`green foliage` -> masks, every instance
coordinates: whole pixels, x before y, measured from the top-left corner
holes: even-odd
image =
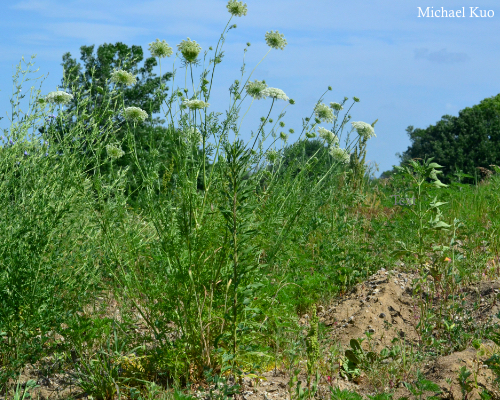
[[[366,152],[366,147],[368,139],[368,135],[364,137],[360,137],[357,143],[351,156],[350,163],[350,170],[351,174],[350,178],[352,182],[352,187],[354,191],[359,188],[363,182],[367,169],[365,164]],[[378,119],[370,125],[374,128],[378,120]]]
[[[418,221],[417,225],[418,247],[411,250],[405,242],[397,241],[401,245],[401,249],[394,252],[394,255],[400,255],[417,252],[421,266],[422,266],[426,257],[426,248],[431,234],[436,231],[446,230],[451,226],[441,220],[442,214],[439,207],[447,203],[437,201],[437,196],[431,201],[427,203],[428,191],[430,187],[426,180],[431,179],[435,188],[446,187],[438,178],[437,174],[441,172],[436,169],[443,167],[436,163],[431,163],[432,157],[421,164],[412,160],[407,167],[397,167],[403,180],[400,194],[412,194],[415,199],[415,211],[412,206],[408,208],[411,213],[415,215]],[[423,223],[428,213],[431,217],[428,222]]]
[[[424,378],[424,376],[419,370],[417,373],[417,380],[413,383],[409,383],[405,382],[404,384],[407,389],[411,392],[413,396],[417,397],[421,400],[424,393],[428,391],[432,391],[436,394],[433,396],[427,397],[427,399],[437,399],[437,395],[441,393],[440,387],[435,383]]]
[[[64,320],[64,316],[78,310],[80,301],[89,297],[95,288],[97,272],[92,262],[91,251],[93,235],[86,235],[81,232],[90,229],[94,226],[92,219],[80,217],[88,211],[85,192],[85,184],[79,171],[79,161],[74,157],[58,158],[55,149],[51,149],[45,157],[46,149],[36,145],[32,137],[31,143],[21,139],[27,132],[18,132],[18,139],[12,146],[1,149],[0,166],[0,329],[3,337],[0,344],[0,386],[18,370],[19,365],[30,361],[34,362],[45,353],[49,340],[49,332],[56,330]],[[27,123],[34,123],[38,117],[34,114],[25,118]],[[71,231],[74,242],[65,242],[64,237]],[[16,83],[20,72],[19,67],[15,79]],[[20,106],[13,103],[15,110]],[[70,254],[77,249],[77,253]]]
[[[319,331],[318,323],[319,319],[315,308],[313,308],[310,325],[310,328],[306,339],[307,351],[307,365],[308,375],[311,377],[317,368],[317,363],[319,359],[320,353],[318,339],[318,329]]]
[[[495,378],[495,382],[497,385],[497,387],[500,387],[500,354],[496,353],[495,353],[485,361],[485,365],[487,365],[489,369],[491,369],[496,376]],[[497,331],[490,334],[490,339],[498,346],[500,346],[500,332],[498,331]],[[499,314],[498,313],[497,318]]]
[[[308,384],[306,388],[302,386],[302,381],[298,380],[298,375],[301,370],[295,370],[293,375],[288,383],[288,387],[290,395],[290,399],[295,400],[309,400],[314,398],[318,390],[318,386],[320,379],[319,373],[317,371],[316,375],[315,380],[312,381],[312,385]],[[295,392],[293,389],[295,385]]]
[[[322,140],[311,140],[306,139],[299,140],[290,145],[286,146],[282,151],[281,157],[273,165],[274,168],[279,168],[279,176],[284,177],[286,173],[292,178],[298,175],[301,171],[305,170],[306,176],[311,178],[323,175],[330,169],[333,160],[328,153],[328,149],[324,144]]]
[[[66,81],[75,101],[44,126],[43,134],[52,139],[49,146],[23,140],[30,128],[47,116],[39,94],[32,103],[39,107],[7,132],[9,145],[0,150],[0,387],[6,391],[5,383],[27,364],[50,354],[66,360],[84,390],[96,398],[110,398],[122,394],[135,399],[156,398],[159,385],[175,385],[174,399],[191,398],[180,390],[204,380],[214,385],[209,397],[223,399],[234,395],[236,381],[246,372],[255,379],[262,370],[282,365],[294,374],[289,384],[291,398],[313,398],[318,394],[322,357],[318,319],[315,314],[305,342],[296,314],[317,303],[325,304],[381,267],[395,264],[394,242],[404,236],[407,253],[423,254],[430,239],[442,239],[441,205],[427,181],[439,182],[436,162],[415,163],[400,172],[386,189],[375,188],[375,183],[360,185],[366,142],[358,139],[351,174],[332,160],[327,148],[319,141],[299,141],[275,157],[263,149],[268,133],[261,127],[251,147],[239,140],[229,141],[229,131],[237,132],[244,81],[231,86],[232,106],[225,116],[181,104],[186,99],[208,102],[212,83],[207,69],[201,73],[201,93],[185,87],[167,98],[164,83],[169,76],[153,82],[160,91],[148,87],[154,62],[146,60],[139,85],[131,89],[120,86],[110,90],[107,80],[113,66],[135,73],[142,51],[119,44],[102,46],[94,58],[91,47],[83,47],[84,72],[69,55],[65,58]],[[473,233],[480,233],[485,214],[496,215],[498,180],[492,179],[491,188],[470,192],[450,191],[449,207],[476,223]],[[379,365],[382,359],[399,357],[399,349],[363,352],[359,340],[353,340],[336,368],[344,376],[356,376]],[[169,128],[155,127],[151,118],[143,122],[126,122],[121,115],[125,106],[141,106],[150,116],[166,102]],[[392,191],[413,191],[422,208],[393,211]],[[451,319],[442,318],[451,339],[467,345],[466,333],[459,337]],[[471,267],[451,251],[452,260],[463,263],[460,272],[447,274],[457,281],[465,278]],[[222,61],[225,31],[214,55],[206,64],[216,66]],[[188,87],[198,87],[194,81],[192,56],[184,65]],[[498,222],[493,217],[487,239],[498,244]],[[301,357],[307,356],[307,385],[299,381]],[[458,222],[449,246],[434,246],[440,257],[452,247]],[[312,124],[305,118],[304,131],[311,135],[319,116]],[[474,214],[457,203],[474,200]],[[107,144],[115,145],[115,157],[105,153]],[[437,277],[443,265],[432,265],[431,274]],[[433,215],[425,225],[426,209]],[[323,103],[323,117],[331,112]],[[276,101],[283,99],[273,97],[269,115]],[[407,372],[408,358],[401,369]],[[379,393],[375,399],[389,398]]]
[[[71,151],[78,151],[85,161],[85,169],[92,175],[97,173],[96,168],[102,175],[110,174],[110,162],[92,161],[96,151],[100,160],[106,161],[105,144],[118,143],[126,154],[114,163],[114,169],[127,168],[127,177],[126,194],[131,196],[130,202],[135,205],[143,179],[141,169],[152,173],[160,179],[166,173],[174,139],[181,133],[170,127],[156,126],[164,122],[159,117],[153,118],[153,114],[159,112],[162,104],[168,96],[169,87],[164,84],[174,76],[170,72],[158,77],[152,70],[158,63],[154,57],[146,58],[142,67],[138,66],[144,58],[142,47],[134,45],[130,47],[120,42],[100,45],[94,56],[94,45],[80,47],[83,66],[73,59],[70,53],[63,54],[64,76],[60,86],[73,94],[79,93],[57,119],[44,125],[39,130],[45,140],[52,144],[61,144],[64,137],[69,136],[65,143],[71,145]],[[130,128],[120,111],[125,107],[138,107],[147,112],[149,117],[144,124],[136,126],[132,132],[133,140],[127,139]],[[129,88],[123,83],[111,84],[110,80],[112,72],[122,69],[138,77],[138,82]],[[134,141],[137,148],[137,159],[141,161],[136,165],[131,145]]]
[[[373,363],[379,358],[376,353],[372,351],[365,353],[361,346],[362,339],[351,339],[350,342],[351,349],[347,349],[345,352],[346,362],[342,365],[344,370],[346,374],[351,376],[351,377],[359,375],[359,372],[361,369],[368,370],[372,367]]]
[[[331,394],[330,399],[333,400],[362,400],[363,398],[361,395],[355,392],[350,391],[347,389],[342,390],[338,387],[330,387]]]
[[[31,399],[30,390],[40,387],[38,386],[35,380],[29,379],[25,384],[23,388],[21,388],[21,385],[19,381],[17,382],[15,391],[12,399],[15,400],[20,400]]]
[[[500,165],[500,94],[483,100],[477,105],[460,111],[458,117],[447,115],[443,116],[441,120],[425,129],[420,129],[409,126],[406,130],[412,145],[400,156],[402,164],[410,159],[433,157],[438,164],[443,165],[444,182],[449,183],[454,172],[458,169],[471,176],[476,176],[478,167],[489,169],[492,164]],[[470,184],[472,178],[467,178]]]

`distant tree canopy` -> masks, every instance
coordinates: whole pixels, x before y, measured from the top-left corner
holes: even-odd
[[[403,154],[397,154],[400,158],[402,165],[411,159],[418,158],[433,157],[435,162],[443,166],[443,182],[449,183],[451,177],[457,170],[472,176],[478,173],[477,167],[491,169],[490,165],[500,165],[500,93],[499,95],[482,100],[480,104],[460,111],[458,117],[446,115],[434,126],[432,125],[425,129],[420,129],[409,126],[406,131],[412,143]],[[387,177],[392,175],[393,171],[385,171],[381,177]]]
[[[276,162],[282,162],[280,175],[282,176],[287,173],[291,174],[291,177],[294,177],[304,169],[306,164],[312,156],[315,156],[317,160],[314,164],[314,168],[307,172],[307,176],[320,175],[326,173],[331,165],[332,160],[328,153],[328,149],[324,144],[322,140],[312,140],[304,139],[287,146],[280,152],[281,160]]]
[[[75,95],[63,112],[69,115],[77,112],[79,121],[68,119],[63,126],[55,124],[55,129],[40,128],[43,137],[48,139],[49,143],[59,142],[55,132],[62,136],[66,132],[71,132],[72,136],[88,137],[90,132],[103,129],[111,120],[113,124],[113,136],[106,141],[122,143],[123,156],[114,161],[114,169],[129,166],[127,177],[129,184],[125,192],[133,198],[137,198],[137,189],[142,182],[142,178],[135,163],[135,159],[128,140],[124,140],[129,128],[121,112],[126,107],[138,107],[148,113],[148,118],[131,129],[137,150],[139,163],[143,169],[151,168],[153,163],[158,167],[158,175],[160,180],[169,166],[169,152],[172,148],[172,129],[159,125],[166,122],[157,117],[152,119],[153,114],[160,112],[161,105],[167,97],[169,88],[164,84],[172,78],[172,72],[164,74],[161,78],[153,73],[153,69],[158,63],[154,57],[145,58],[143,67],[139,67],[139,63],[144,59],[142,47],[134,45],[130,47],[120,42],[113,44],[103,44],[98,47],[96,57],[93,53],[95,45],[80,47],[83,67],[68,52],[63,55],[64,78],[61,85],[64,90]],[[117,93],[111,95],[111,90],[114,83],[110,82],[111,74],[119,68],[137,76],[137,82],[130,86],[116,84]],[[97,139],[88,144],[84,138],[81,148],[82,158],[87,160],[87,169],[92,175],[98,167],[103,175],[110,171],[109,162],[99,167],[90,161],[91,154],[88,147],[95,146]],[[105,151],[101,156],[101,160],[106,158]],[[75,96],[79,91],[83,95]]]

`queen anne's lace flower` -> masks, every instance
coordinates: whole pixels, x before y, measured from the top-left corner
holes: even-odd
[[[230,0],[226,6],[231,15],[240,17],[244,15],[246,16],[247,14],[247,4],[240,1],[234,0]]]
[[[127,85],[132,85],[136,83],[137,81],[136,77],[132,74],[126,71],[122,70],[115,70],[111,75],[111,81],[117,83],[119,83]]]
[[[56,91],[48,93],[45,99],[47,102],[51,102],[57,104],[64,104],[68,103],[73,99],[73,95],[65,92],[63,91]]]
[[[334,145],[338,145],[339,141],[338,137],[332,132],[322,127],[318,127],[319,136],[322,138],[327,142],[329,146]]]
[[[314,110],[317,117],[321,120],[325,122],[333,123],[334,117],[332,109],[322,103],[321,103],[317,105],[316,104],[315,110]]]
[[[280,136],[281,140],[286,141],[288,138],[288,134],[287,136],[284,132],[280,132]]]
[[[355,122],[351,122],[352,126],[356,129],[359,135],[364,138],[368,139],[374,136],[376,137],[375,133],[374,132],[374,128],[369,124],[361,121],[357,122],[353,121]]]
[[[185,106],[189,107],[191,109],[200,109],[204,108],[209,107],[210,104],[205,102],[201,100],[193,99],[195,100],[189,100],[185,99],[182,104]]]
[[[331,102],[330,105],[331,108],[337,111],[339,111],[343,109],[343,106],[340,104],[335,102]]]
[[[192,142],[197,144],[201,142],[202,141],[202,137],[200,132],[197,128],[193,127],[189,127],[188,130],[188,132],[190,139]]]
[[[256,80],[253,82],[249,82],[246,86],[246,90],[248,95],[249,95],[255,99],[262,99],[266,97],[263,93],[263,92],[267,87],[267,83],[266,85],[265,81],[260,81]]]
[[[109,143],[106,147],[107,153],[110,158],[114,160],[119,158],[123,156],[125,153],[122,149],[114,145],[110,144]]]
[[[279,34],[278,30],[277,32],[270,31],[272,32],[266,32],[265,39],[268,46],[272,48],[279,49],[283,50],[287,44],[287,42],[283,34]]]
[[[277,160],[278,154],[279,153],[275,150],[269,150],[266,155],[267,160],[271,163],[273,163]]]
[[[350,159],[350,154],[345,150],[335,146],[331,146],[333,147],[330,147],[329,152],[333,157],[336,160],[343,164],[345,164],[349,163]]]
[[[286,95],[281,89],[268,87],[263,90],[262,90],[261,94],[266,97],[271,97],[275,99],[281,99],[286,101],[289,99]]]
[[[157,38],[155,42],[149,43],[149,50],[152,56],[160,58],[169,57],[173,54],[173,50],[172,49],[164,39],[160,42]]]
[[[138,121],[141,122],[148,118],[148,114],[145,111],[138,107],[128,107],[126,108],[125,108],[123,113],[126,119],[134,121]]]
[[[178,49],[181,53],[186,61],[189,63],[193,63],[196,59],[201,51],[201,46],[195,41],[191,41],[189,37],[188,36],[187,40],[183,40],[179,45],[177,45]]]

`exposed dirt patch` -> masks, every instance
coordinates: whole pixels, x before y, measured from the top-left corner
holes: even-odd
[[[396,343],[415,346],[420,342],[417,327],[418,319],[418,301],[412,296],[414,292],[413,281],[418,277],[416,273],[406,273],[397,269],[390,271],[382,269],[337,302],[318,307],[320,321],[329,327],[330,341],[339,343],[344,351],[350,348],[350,340],[354,338],[366,338],[365,332],[372,333],[372,350],[378,353],[385,347],[392,348],[394,339]],[[458,373],[463,365],[471,371],[477,372],[477,386],[469,395],[468,399],[480,399],[479,393],[484,387],[500,399],[500,395],[493,372],[482,363],[499,349],[491,340],[485,340],[478,351],[472,347],[445,356],[427,357],[418,364],[425,379],[438,384],[442,392],[439,397],[445,399],[462,399],[462,394],[457,379]],[[500,287],[500,280],[479,282],[463,289],[465,312],[469,314],[478,326],[494,325],[500,321],[497,317],[500,305],[496,300]],[[243,391],[245,400],[289,398],[286,388],[287,377],[283,385],[283,379],[271,371],[263,375],[266,380],[257,388],[247,384]],[[319,392],[320,397],[329,397],[329,386],[351,390],[365,396],[377,393],[363,372],[360,377],[352,381],[344,379],[339,375],[329,378],[330,382],[323,378]],[[409,390],[400,382],[394,382],[395,388],[383,388],[394,393],[394,400],[404,396],[414,398]],[[309,327],[309,315],[304,315],[299,322],[306,328]],[[360,344],[367,353],[370,349],[369,343],[366,339]],[[435,297],[432,301],[435,307],[439,307],[439,299]],[[426,391],[423,398],[435,394]],[[474,382],[474,374],[470,379]],[[451,379],[451,385],[446,381]],[[302,376],[302,381],[307,380]]]

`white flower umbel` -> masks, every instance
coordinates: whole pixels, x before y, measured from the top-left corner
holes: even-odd
[[[123,156],[125,153],[122,149],[116,146],[116,145],[109,144],[105,146],[107,147],[106,148],[108,156],[112,159],[115,160]]]
[[[128,107],[124,109],[123,114],[126,119],[129,120],[141,122],[148,118],[148,114],[145,111],[138,107]]]
[[[318,130],[319,136],[325,140],[327,142],[329,146],[336,145],[340,142],[337,136],[332,132],[322,127],[319,127]]]
[[[287,42],[283,34],[279,34],[278,30],[277,32],[270,31],[272,32],[266,32],[265,39],[268,46],[275,49],[279,49],[283,50],[287,44]]]
[[[275,150],[268,150],[267,154],[266,155],[267,160],[271,163],[273,163],[277,160],[278,156],[278,152]]]
[[[65,92],[63,91],[53,91],[55,92],[51,92],[45,97],[45,101],[57,104],[64,104],[68,103],[73,99],[73,95]]]
[[[343,107],[341,104],[334,102],[330,102],[330,106],[333,110],[340,111],[344,108]]]
[[[154,42],[149,43],[149,50],[152,56],[155,57],[160,58],[169,57],[173,54],[173,50],[172,49],[165,40],[159,41],[159,39],[155,39],[157,40]]]
[[[357,121],[353,121],[352,123],[351,121],[352,127],[356,129],[359,135],[364,138],[368,139],[372,137],[376,137],[375,133],[374,132],[374,128],[369,124],[361,121],[355,122]]]
[[[350,159],[350,153],[345,150],[340,148],[340,147],[339,147],[334,146],[330,147],[329,152],[333,157],[336,160],[343,164],[345,164],[349,163]]]
[[[240,1],[232,0],[230,0],[226,6],[230,14],[231,14],[238,17],[245,16],[247,15],[247,4]]]
[[[322,103],[318,103],[320,104],[317,104],[314,110],[317,117],[324,122],[333,123],[334,117],[334,115],[332,109]]]
[[[189,107],[191,109],[201,109],[206,108],[210,106],[210,104],[205,102],[201,100],[193,99],[195,100],[189,100],[185,99],[182,104],[185,106]]]
[[[136,83],[137,82],[137,78],[132,74],[124,70],[115,70],[111,75],[111,81],[117,83],[119,83],[127,85],[132,85]]]
[[[267,83],[266,85],[265,81],[260,81],[256,80],[253,82],[249,82],[246,86],[246,90],[248,95],[249,95],[255,99],[263,99],[267,97],[263,94],[263,92],[267,87]]]
[[[263,90],[262,90],[261,94],[266,97],[270,97],[276,99],[280,99],[286,101],[288,100],[288,98],[284,92],[281,89],[268,87]]]
[[[187,40],[183,40],[179,45],[177,45],[179,51],[180,51],[186,62],[190,63],[194,63],[196,60],[198,56],[201,51],[201,46],[195,41],[191,41],[189,37],[188,36]]]

